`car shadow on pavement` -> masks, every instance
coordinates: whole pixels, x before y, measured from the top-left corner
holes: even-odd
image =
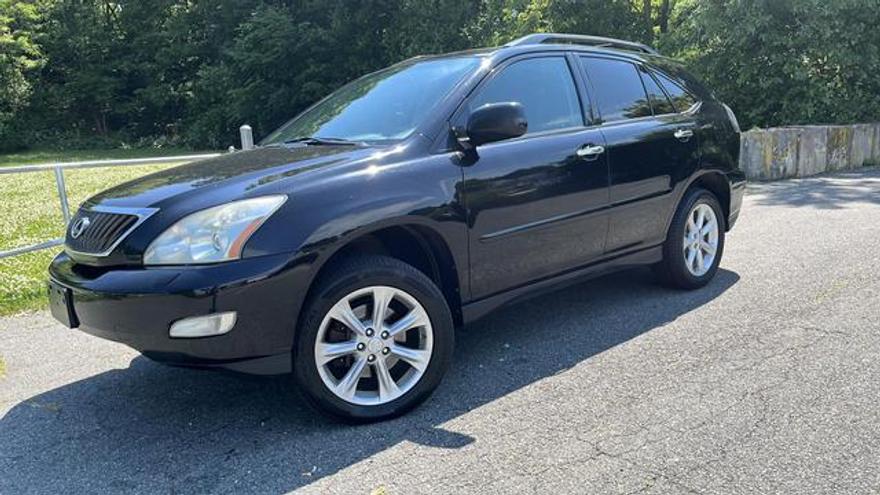
[[[332,423],[291,398],[283,378],[262,379],[165,367],[136,357],[127,369],[109,371],[40,394],[14,406],[0,421],[0,493],[161,491],[166,492],[245,492],[280,493],[299,488],[365,460],[405,441],[436,448],[457,449],[481,440],[444,429],[443,424],[542,379],[564,371],[600,353],[672,321],[718,297],[740,280],[738,274],[722,269],[710,285],[695,292],[667,290],[654,284],[649,269],[636,269],[615,274],[504,308],[458,333],[454,365],[432,400],[404,417],[378,424],[355,426]]]

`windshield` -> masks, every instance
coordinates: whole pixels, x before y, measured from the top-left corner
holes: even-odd
[[[403,139],[410,135],[446,94],[466,75],[479,65],[480,61],[477,57],[460,57],[418,61],[401,64],[361,78],[345,86],[270,134],[261,144],[266,145],[307,137],[361,141],[390,141]]]

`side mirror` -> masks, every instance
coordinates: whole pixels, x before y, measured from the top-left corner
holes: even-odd
[[[528,125],[523,106],[516,102],[503,102],[484,105],[474,110],[468,119],[466,129],[467,141],[471,148],[484,144],[518,137],[524,135],[528,129]]]

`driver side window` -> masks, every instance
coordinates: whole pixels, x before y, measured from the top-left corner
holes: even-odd
[[[477,95],[470,100],[468,108],[469,113],[486,104],[505,102],[518,102],[523,106],[528,123],[528,134],[551,130],[583,126],[584,122],[576,89],[568,64],[563,57],[528,58],[509,65],[480,89]]]

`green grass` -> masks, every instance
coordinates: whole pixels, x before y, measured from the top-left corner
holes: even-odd
[[[64,228],[54,178],[52,171],[21,174],[0,175],[0,251],[37,243],[63,236]],[[44,308],[47,304],[45,287],[47,276],[47,265],[61,248],[53,248],[0,260],[0,316]],[[177,164],[149,164],[151,165],[67,170],[65,176],[70,205],[73,209],[88,197],[115,185]],[[0,165],[14,165],[62,160],[69,161],[95,159],[128,158],[144,156],[131,150],[64,152],[38,152],[27,154],[0,156]],[[164,150],[164,156],[192,153],[179,150]]]

